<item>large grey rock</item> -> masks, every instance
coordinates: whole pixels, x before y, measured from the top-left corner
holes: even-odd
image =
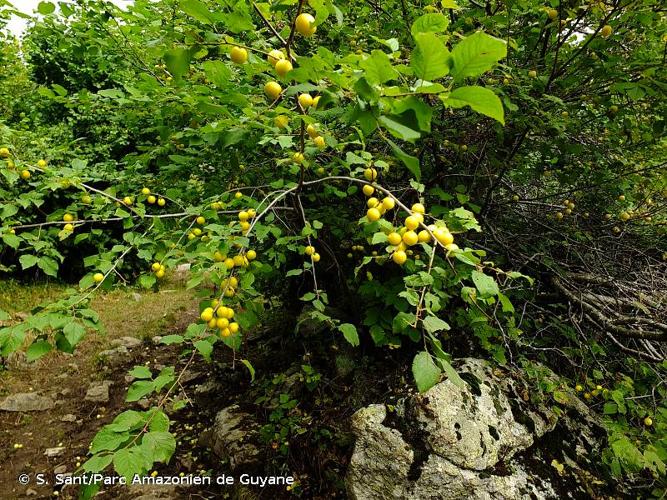
[[[563,412],[560,423],[551,407],[553,402],[535,403],[528,401],[525,383],[514,374],[495,368],[484,360],[466,359],[457,363],[456,370],[467,383],[461,388],[449,380],[437,384],[426,393],[409,397],[395,405],[395,411],[388,414],[384,405],[375,404],[361,409],[353,415],[351,422],[356,441],[346,480],[349,497],[358,500],[421,498],[448,500],[464,498],[481,499],[558,498],[553,486],[542,470],[532,470],[524,452],[532,447],[537,439],[555,429],[557,425],[571,425],[570,417],[590,428],[596,427],[587,408],[572,393],[562,393],[559,398],[568,411]],[[591,448],[593,436],[584,436],[582,445],[571,443],[571,453],[575,455]],[[552,372],[545,370],[544,377],[555,377]],[[570,441],[583,440],[579,437]]]
[[[57,457],[61,455],[65,452],[65,448],[63,447],[56,447],[52,448],[47,448],[43,454],[49,458],[53,458]]]
[[[218,412],[212,427],[201,434],[199,441],[200,445],[208,447],[219,457],[228,462],[232,469],[237,469],[243,466],[253,465],[257,462],[259,451],[254,443],[258,436],[258,425],[250,415],[241,411],[238,405],[232,405]]]
[[[108,402],[110,398],[109,389],[113,382],[108,380],[106,380],[99,382],[92,382],[89,386],[85,395],[84,400],[93,402],[104,403]]]
[[[128,349],[132,349],[132,348],[140,346],[143,342],[139,339],[135,337],[127,336],[114,339],[110,342],[112,347],[118,347],[122,346]]]
[[[20,393],[9,396],[0,402],[0,410],[15,412],[42,411],[54,408],[55,402],[50,397],[42,396],[34,392],[32,393]]]
[[[103,351],[98,354],[98,356],[107,363],[112,366],[116,366],[122,364],[127,358],[128,348],[122,345],[115,348]]]

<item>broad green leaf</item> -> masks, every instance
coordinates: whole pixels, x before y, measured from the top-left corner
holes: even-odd
[[[456,89],[447,96],[442,99],[445,105],[455,108],[461,108],[465,106],[469,106],[476,112],[483,114],[496,120],[504,125],[504,111],[502,103],[499,97],[491,90],[487,88],[478,86],[464,86]]]
[[[86,331],[84,326],[77,322],[72,322],[63,327],[63,333],[69,344],[74,347],[78,344],[85,335]]]
[[[114,453],[113,458],[113,462],[114,468],[118,474],[126,478],[128,485],[135,474],[143,475],[152,464],[153,463],[148,464],[149,460],[142,447],[135,446],[130,448],[124,448]]]
[[[152,374],[151,370],[147,367],[142,365],[138,365],[128,372],[132,377],[139,379],[152,379]]]
[[[104,427],[94,436],[90,450],[91,453],[96,453],[107,450],[115,450],[129,438],[129,432],[122,432],[118,433]]]
[[[240,360],[246,367],[250,373],[251,379],[251,383],[254,382],[255,378],[255,370],[253,366],[248,360],[244,359]]]
[[[417,181],[419,181],[421,176],[421,171],[418,158],[410,155],[406,153],[395,143],[389,139],[385,139],[391,147],[393,152],[396,157],[403,162],[403,163],[414,176]]]
[[[421,16],[414,21],[411,28],[411,33],[414,37],[416,34],[428,32],[437,33],[446,31],[449,24],[448,18],[443,13],[428,13]]]
[[[460,80],[466,77],[472,77],[479,76],[490,69],[500,60],[506,56],[507,52],[506,44],[504,41],[481,32],[477,32],[461,41],[456,45],[451,53],[451,67],[450,71],[455,80]]]
[[[200,340],[194,343],[195,348],[199,351],[202,356],[207,361],[211,361],[211,355],[213,351],[213,345],[209,341],[205,340]]]
[[[46,274],[50,276],[56,277],[58,273],[58,263],[51,257],[44,256],[39,259],[37,264],[40,269]]]
[[[434,333],[439,331],[448,330],[450,329],[449,324],[439,318],[435,316],[430,315],[425,317],[422,321],[424,328],[430,333]]]
[[[140,380],[133,383],[128,390],[126,398],[126,402],[132,402],[137,401],[141,399],[155,390],[155,385],[153,381]]]
[[[26,351],[26,359],[30,362],[40,358],[52,350],[53,348],[52,344],[44,340],[40,340],[30,345]]]
[[[98,454],[93,456],[82,465],[83,469],[87,472],[93,473],[97,473],[103,471],[107,466],[111,464],[113,458],[113,454],[109,453],[110,454],[102,455]]]
[[[371,85],[378,84],[382,84],[398,77],[398,73],[393,67],[387,54],[379,50],[373,50],[370,56],[359,63],[360,67],[365,70],[364,75],[366,79]]]
[[[342,332],[345,339],[353,346],[359,346],[360,342],[356,327],[349,323],[344,323],[339,325],[338,329]]]
[[[213,17],[205,4],[199,0],[181,0],[180,5],[182,10],[187,14],[191,16],[201,22],[206,24],[210,24],[214,22],[214,18]]]
[[[39,13],[43,15],[47,15],[52,14],[55,10],[56,8],[54,4],[50,2],[46,1],[41,1],[38,5],[37,9]]]
[[[380,116],[379,121],[391,134],[400,139],[408,141],[412,141],[420,137],[420,133],[410,128],[387,116],[383,115],[384,116]]]
[[[436,365],[433,361],[431,356],[427,351],[422,351],[415,356],[412,365],[412,372],[418,389],[421,393],[425,392],[439,382],[441,374],[441,370]]]
[[[444,77],[449,71],[448,60],[450,55],[442,40],[438,36],[433,33],[418,33],[415,35],[416,47],[411,56],[411,65],[414,70],[416,76],[422,80],[429,81]]]
[[[157,461],[165,463],[171,458],[176,448],[176,441],[173,435],[168,432],[149,432],[142,438],[142,445],[150,450],[150,457],[153,461]]]
[[[35,256],[31,254],[25,254],[20,257],[19,256],[19,261],[21,264],[23,270],[27,269],[36,265],[39,261],[39,257]]]
[[[191,57],[189,49],[177,47],[168,51],[164,55],[164,59],[169,72],[176,77],[180,77],[189,71],[190,57]],[[130,216],[128,212],[126,216]]]
[[[472,280],[479,293],[481,298],[486,298],[497,295],[499,293],[499,289],[497,284],[494,278],[490,277],[479,271],[473,270],[471,274]]]

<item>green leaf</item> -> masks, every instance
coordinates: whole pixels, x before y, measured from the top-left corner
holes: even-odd
[[[185,74],[189,69],[190,59],[191,55],[189,50],[184,48],[174,48],[164,54],[164,59],[169,72],[178,78]]]
[[[50,2],[45,1],[41,1],[38,5],[37,9],[39,13],[43,15],[47,15],[52,14],[55,10],[56,8],[54,4]]]
[[[423,319],[422,323],[425,329],[430,333],[434,333],[440,331],[447,330],[451,329],[450,328],[449,324],[439,318],[435,316],[429,315]]]
[[[211,355],[213,351],[213,346],[209,341],[205,340],[200,340],[194,343],[195,348],[199,351],[206,361],[211,361]]]
[[[63,329],[63,333],[68,342],[70,346],[75,347],[81,340],[85,336],[86,330],[84,326],[79,323],[75,322],[71,322],[66,325]]]
[[[113,455],[113,464],[115,469],[118,474],[126,478],[126,479],[129,484],[135,474],[143,475],[147,470],[146,464],[148,460],[141,447],[136,447],[129,448],[125,448],[118,451]]]
[[[406,153],[395,143],[389,139],[386,139],[387,143],[391,146],[393,153],[396,157],[403,162],[403,163],[414,176],[418,182],[421,176],[421,171],[418,158],[410,155]]]
[[[94,437],[92,442],[90,452],[92,453],[96,453],[107,450],[115,450],[129,438],[129,432],[122,432],[118,433],[104,427]]]
[[[39,257],[29,254],[25,254],[19,257],[19,261],[21,264],[23,270],[27,269],[36,265],[39,261]]]
[[[352,324],[348,323],[344,323],[339,325],[338,329],[342,332],[345,339],[353,346],[359,346],[360,342],[356,327]]]
[[[97,454],[92,457],[84,463],[82,467],[86,472],[97,473],[102,471],[112,462],[113,456],[112,454],[108,454],[104,455]]]
[[[232,73],[228,66],[221,61],[217,60],[212,61],[207,61],[202,64],[202,67],[208,79],[220,88],[224,88],[228,86]]]
[[[167,345],[169,345],[177,343],[182,343],[184,340],[183,336],[174,334],[172,335],[168,335],[163,337],[160,341],[160,343]]]
[[[58,273],[58,263],[52,258],[45,256],[40,258],[37,264],[40,269],[46,274],[50,276],[56,277]]]
[[[248,360],[242,359],[241,362],[249,370],[251,378],[251,383],[254,382],[255,378],[255,370],[251,363]]]
[[[493,67],[498,61],[506,56],[507,52],[506,43],[502,40],[493,37],[481,32],[477,32],[458,43],[453,50],[451,54],[451,73],[455,80],[460,80],[466,77],[472,77],[479,76]]]
[[[29,346],[26,352],[26,358],[28,362],[30,362],[40,358],[52,350],[53,346],[48,342],[44,340],[39,341],[35,342]]]
[[[166,463],[172,456],[176,448],[176,441],[173,435],[168,432],[149,432],[142,438],[142,444],[150,450],[150,457],[153,461],[157,461]]]
[[[381,84],[394,79],[398,77],[398,73],[392,66],[388,56],[383,52],[379,50],[373,50],[370,56],[359,63],[360,67],[365,70],[364,76],[370,84]]]
[[[420,393],[425,392],[439,382],[441,374],[441,370],[436,365],[433,361],[431,356],[428,352],[422,351],[415,356],[412,366],[412,372],[418,389]]]
[[[211,24],[215,21],[205,4],[198,0],[181,0],[180,5],[182,10],[187,14],[191,16],[201,22],[207,24]]]
[[[144,274],[139,277],[139,283],[143,288],[148,289],[152,288],[157,281],[157,279],[153,274],[147,275],[149,274]]]
[[[412,141],[420,137],[420,133],[410,128],[387,116],[383,115],[384,116],[380,116],[379,121],[391,134],[400,139],[408,141]]]
[[[126,398],[126,402],[132,402],[137,401],[154,391],[155,385],[153,381],[140,380],[133,383],[128,390]]]
[[[465,106],[469,106],[476,112],[483,114],[496,120],[504,125],[504,110],[500,98],[491,90],[487,88],[478,86],[464,86],[456,89],[447,96],[442,99],[444,104],[454,108],[461,108]]]
[[[445,32],[449,24],[448,18],[443,13],[428,13],[421,16],[414,21],[411,28],[411,34],[414,36],[420,33],[433,32],[431,33]]]
[[[15,250],[19,248],[21,240],[18,236],[15,235],[10,233],[2,234],[2,238],[3,242]]]
[[[499,289],[495,279],[480,272],[474,269],[471,274],[472,280],[476,287],[479,293],[482,298],[486,298],[497,295],[499,293]]]
[[[147,367],[142,365],[138,365],[128,372],[130,376],[140,379],[152,379],[152,374],[151,370]]]
[[[411,56],[411,65],[417,77],[423,80],[430,81],[440,78],[448,74],[449,70],[448,62],[449,52],[440,38],[433,33],[419,33],[415,35],[416,47]]]

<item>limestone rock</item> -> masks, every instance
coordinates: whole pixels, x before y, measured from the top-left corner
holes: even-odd
[[[110,342],[112,347],[118,347],[122,346],[128,349],[131,349],[138,346],[142,345],[142,341],[135,337],[127,336],[114,339]]]
[[[218,457],[228,461],[232,469],[255,464],[258,458],[259,451],[253,442],[257,439],[258,427],[252,416],[240,410],[239,405],[233,405],[220,411],[216,416],[213,426],[202,434],[199,439],[200,445],[209,447]]]
[[[0,403],[0,410],[15,412],[42,411],[54,408],[55,402],[50,397],[42,396],[33,392],[31,393],[20,393],[8,396]]]
[[[43,454],[49,458],[52,458],[57,457],[61,455],[65,452],[65,448],[63,447],[56,447],[52,448],[47,448]]]
[[[100,382],[92,382],[89,386],[85,396],[84,400],[93,402],[104,403],[108,402],[110,397],[109,393],[109,389],[113,382],[108,380],[105,380]]]

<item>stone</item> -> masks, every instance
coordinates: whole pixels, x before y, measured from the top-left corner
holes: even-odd
[[[104,403],[108,402],[110,398],[109,391],[110,386],[113,385],[113,381],[105,380],[100,382],[92,382],[89,386],[85,395],[84,400],[93,402]]]
[[[128,351],[127,347],[123,346],[117,346],[119,347],[99,352],[98,356],[106,361],[109,365],[117,365],[122,363],[126,358]]]
[[[113,347],[118,347],[123,346],[128,349],[131,349],[138,346],[142,345],[142,340],[135,337],[128,336],[124,336],[119,338],[113,339],[110,344]]]
[[[76,415],[72,414],[66,414],[62,416],[60,420],[63,422],[76,422],[77,418]]]
[[[152,337],[151,341],[152,339],[153,344],[157,345],[161,344],[162,338],[164,337],[157,335],[153,337]]]
[[[596,436],[605,434],[586,406],[571,392],[558,395],[559,403],[568,409],[557,417],[552,408],[553,402],[547,397],[543,403],[529,402],[525,392],[527,386],[520,374],[496,368],[486,360],[462,359],[455,364],[456,371],[467,383],[460,387],[448,378],[424,393],[400,399],[391,413],[381,404],[374,404],[359,410],[352,416],[351,425],[356,441],[346,477],[348,496],[354,500],[421,498],[445,500],[465,498],[477,499],[558,498],[555,488],[559,485],[559,475],[546,466],[554,455],[552,450],[544,456],[536,443],[554,447],[565,462],[568,454],[583,462],[595,447]],[[557,376],[545,367],[535,367],[542,380]]]
[[[209,448],[219,457],[230,464],[231,469],[236,469],[256,464],[258,459],[259,450],[253,442],[258,439],[258,425],[250,414],[241,411],[238,405],[232,405],[217,413],[213,426],[200,435],[199,444]]]
[[[134,299],[137,303],[138,302],[142,300],[142,298],[141,294],[137,293],[138,292],[133,292],[132,295],[133,301]]]
[[[65,465],[61,465],[55,468],[54,469],[54,474],[66,474],[67,472],[67,466]]]
[[[36,490],[29,488],[25,491],[25,495],[28,496],[37,496],[38,494],[38,492]]]
[[[65,452],[65,448],[63,447],[55,447],[53,448],[47,448],[43,454],[49,458],[52,458],[60,456]]]
[[[134,500],[169,500],[183,498],[177,494],[176,487],[171,485],[145,485],[135,484],[129,486],[128,489],[129,496],[127,497],[123,496],[123,498],[131,498]]]
[[[42,396],[34,392],[29,393],[20,393],[8,396],[0,402],[0,410],[14,412],[42,411],[54,408],[55,402],[50,397]]]

